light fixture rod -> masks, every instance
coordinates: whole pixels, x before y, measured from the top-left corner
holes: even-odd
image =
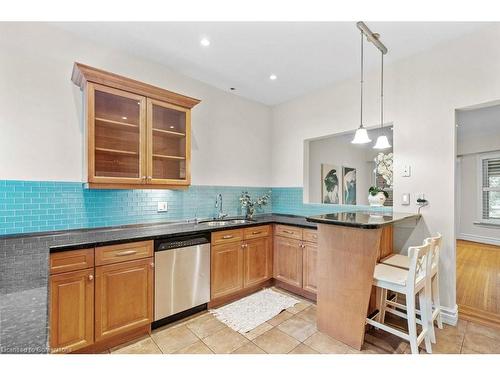
[[[387,54],[388,50],[383,43],[379,40],[379,36],[373,33],[367,26],[364,22],[360,21],[356,24],[358,28],[365,36],[366,36],[368,40],[374,44],[382,53],[383,54]]]

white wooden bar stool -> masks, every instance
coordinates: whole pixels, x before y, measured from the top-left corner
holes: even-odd
[[[436,321],[439,329],[443,328],[442,322],[439,293],[439,257],[442,240],[442,235],[439,233],[434,237],[427,238],[424,243],[428,242],[431,246],[430,253],[432,266],[430,275],[431,291],[429,294],[430,299],[427,305],[432,307],[432,311],[427,315],[431,318],[430,322],[431,340],[434,344],[436,341],[434,327],[434,321]],[[385,259],[381,260],[381,263],[405,269],[409,269],[410,259],[408,256],[399,254],[394,254]],[[386,304],[395,308],[406,310],[405,306],[394,301],[387,301]],[[416,314],[420,315],[420,311],[418,309]]]
[[[376,265],[374,273],[373,285],[382,289],[379,313],[373,317],[366,319],[367,324],[388,332],[409,341],[412,354],[418,354],[418,346],[424,339],[426,351],[432,353],[430,336],[429,321],[427,303],[428,299],[430,274],[430,243],[419,246],[409,247],[409,265],[408,269],[404,269],[380,263]],[[386,309],[387,291],[388,290],[405,295],[407,303],[406,307],[407,313],[405,314],[394,309]],[[408,323],[408,333],[402,331],[384,323],[386,311],[406,318]],[[415,301],[417,295],[421,308],[421,319],[417,319]],[[421,333],[417,336],[417,323],[423,326]]]

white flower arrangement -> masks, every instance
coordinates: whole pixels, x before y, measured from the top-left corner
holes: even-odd
[[[374,159],[376,166],[375,170],[377,174],[381,175],[385,181],[388,187],[392,187],[393,181],[393,152],[386,154],[380,152]]]

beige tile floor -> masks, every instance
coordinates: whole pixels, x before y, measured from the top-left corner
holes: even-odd
[[[365,343],[361,351],[355,350],[336,340],[316,330],[316,307],[313,303],[299,298],[301,302],[245,334],[238,333],[219,321],[210,312],[205,312],[168,326],[162,327],[154,331],[150,335],[110,350],[111,354],[230,354],[320,354],[375,354],[410,353],[409,344],[397,337],[379,330],[370,330],[365,336]],[[446,325],[442,331],[436,328],[437,343],[433,345],[433,353],[453,353],[457,354],[500,353],[500,330],[465,321],[460,319],[456,327]],[[395,320],[391,323],[403,326],[404,322]]]

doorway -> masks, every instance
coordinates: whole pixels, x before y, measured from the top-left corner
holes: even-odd
[[[456,226],[457,240],[456,249],[457,285],[457,302],[461,318],[500,327],[500,103],[477,106],[456,110],[456,152]]]

